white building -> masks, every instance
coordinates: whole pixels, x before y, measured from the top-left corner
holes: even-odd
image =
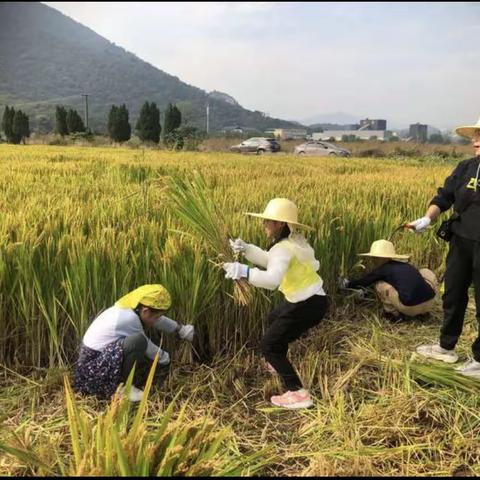
[[[283,140],[294,139],[305,139],[307,135],[307,130],[299,128],[280,128],[274,130],[272,132],[275,137]]]
[[[390,136],[390,132],[383,130],[327,130],[323,132],[316,132],[312,134],[312,140],[320,140],[327,141],[333,137],[336,141],[341,141],[343,136],[354,136],[358,139],[365,140],[376,139],[382,141],[388,140]]]

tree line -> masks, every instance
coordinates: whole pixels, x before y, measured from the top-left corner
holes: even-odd
[[[187,141],[194,139],[198,140],[201,136],[195,127],[182,126],[182,114],[176,105],[170,103],[165,112],[163,127],[160,122],[160,111],[155,102],[146,101],[141,108],[138,120],[135,125],[136,134],[142,142],[151,142],[157,144],[162,141],[168,148],[182,149]],[[2,126],[8,143],[16,143],[25,142],[25,138],[30,136],[28,115],[7,106],[4,112]],[[132,129],[129,119],[129,112],[125,104],[118,106],[113,104],[107,117],[107,132],[112,141],[122,143],[131,139]],[[63,137],[67,135],[83,133],[90,136],[92,132],[87,132],[83,120],[76,110],[62,106],[56,106],[55,115],[55,132]]]
[[[146,101],[142,107],[135,128],[137,135],[142,142],[151,142],[158,144],[162,138],[164,144],[170,147],[177,147],[182,148],[185,135],[190,130],[186,127],[181,128],[182,120],[182,116],[180,111],[175,105],[169,104],[166,110],[165,114],[163,130],[160,121],[160,111],[155,102],[151,102]],[[119,106],[112,105],[108,117],[107,128],[109,136],[114,142],[123,142],[128,141],[131,137],[131,126],[129,122],[129,113],[124,103]],[[196,129],[190,128],[191,133]]]
[[[6,106],[2,121],[2,128],[8,143],[18,144],[22,142],[25,143],[25,138],[30,137],[29,119],[27,115],[20,110],[15,111],[13,107]]]

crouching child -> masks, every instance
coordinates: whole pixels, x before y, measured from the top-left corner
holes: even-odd
[[[393,321],[400,321],[408,317],[414,317],[427,314],[431,311],[434,304],[434,299],[438,291],[438,282],[434,273],[428,269],[419,270],[408,262],[410,256],[396,254],[394,245],[386,240],[379,240],[372,243],[370,252],[358,255],[372,258],[374,267],[372,271],[361,278],[355,280],[343,279],[340,285],[342,289],[360,289],[369,287],[373,285],[384,310],[385,317]]]
[[[121,383],[125,383],[135,364],[135,373],[129,396],[130,401],[138,401],[142,400],[145,377],[141,372],[151,365],[158,352],[159,355],[158,365],[168,366],[170,362],[169,354],[151,341],[145,334],[144,325],[169,334],[177,333],[180,339],[193,341],[194,327],[190,325],[182,325],[164,315],[171,305],[171,299],[168,291],[160,284],[141,286],[123,297],[112,306],[96,317],[84,335],[81,345],[75,371],[74,389],[80,393],[94,395],[101,399],[108,399],[113,395]]]

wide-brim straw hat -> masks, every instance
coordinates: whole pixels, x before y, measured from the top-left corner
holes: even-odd
[[[171,298],[167,289],[160,284],[149,284],[139,287],[118,300],[115,305],[122,308],[128,308],[135,309],[140,304],[158,310],[168,310],[171,305]]]
[[[276,198],[269,201],[263,213],[258,213],[246,212],[246,215],[248,215],[269,220],[284,222],[290,225],[314,230],[312,227],[298,222],[298,210],[296,205],[290,200],[283,198]]]
[[[461,136],[471,139],[478,135],[480,136],[480,118],[479,118],[476,125],[466,126],[457,127],[455,130],[455,133]]]
[[[411,255],[400,255],[395,252],[395,248],[392,242],[383,239],[373,242],[371,246],[370,252],[358,254],[361,256],[365,256],[381,258],[387,258],[407,261]]]

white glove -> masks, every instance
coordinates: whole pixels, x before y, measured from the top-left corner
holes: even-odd
[[[340,290],[344,290],[347,289],[347,286],[350,281],[348,278],[340,278],[339,281],[339,286]]]
[[[242,278],[248,278],[248,274],[249,268],[247,265],[236,262],[229,263],[224,263],[223,268],[226,272],[225,278],[233,279],[234,280],[238,280]]]
[[[234,242],[232,239],[229,240],[231,249],[234,253],[235,254],[244,253],[246,250],[248,244],[238,237]]]
[[[184,325],[179,329],[178,333],[179,337],[184,340],[191,342],[193,341],[195,330],[193,325]]]
[[[166,366],[170,364],[170,357],[168,352],[162,350],[160,355],[159,357],[158,364],[162,366]]]
[[[428,227],[431,223],[431,219],[429,217],[425,216],[421,218],[420,218],[409,224],[408,225],[409,227],[413,227],[415,231],[415,233],[424,233]]]

